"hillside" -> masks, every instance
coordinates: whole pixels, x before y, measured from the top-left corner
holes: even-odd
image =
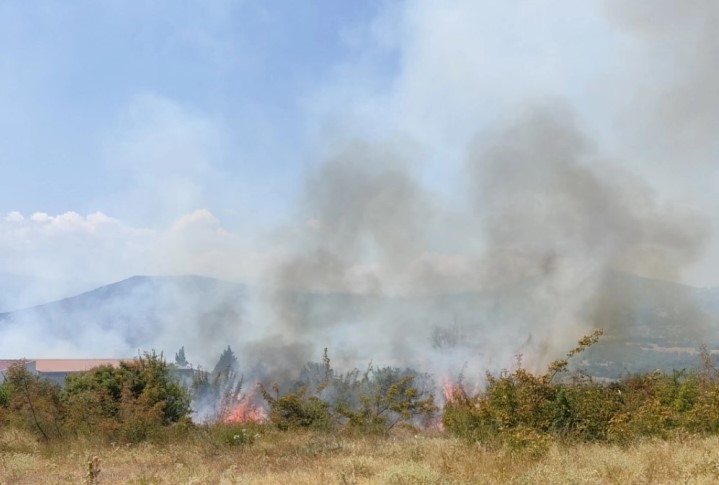
[[[243,302],[247,291],[245,286],[198,276],[135,276],[128,279],[57,301],[17,311],[0,314],[0,330],[15,329],[15,332],[34,335],[40,338],[35,355],[45,349],[76,348],[87,354],[102,356],[124,356],[133,349],[147,349],[172,340],[162,336],[178,335],[178,342],[195,340],[203,335],[211,335],[215,327],[239,321],[242,316]],[[204,332],[195,331],[200,326]]]
[[[394,298],[372,295],[330,294],[287,292],[265,294],[247,286],[199,276],[137,276],[75,296],[19,311],[0,314],[0,337],[26,335],[19,345],[29,350],[10,345],[3,352],[38,355],[46,351],[56,356],[69,349],[90,356],[113,357],[151,348],[173,351],[185,344],[194,356],[211,360],[227,343],[240,347],[259,333],[249,331],[271,327],[285,340],[271,339],[270,346],[288,345],[286,355],[292,344],[317,341],[332,348],[334,355],[356,360],[394,356],[398,365],[404,357],[430,350],[436,357],[447,353],[470,362],[473,356],[488,354],[483,361],[501,366],[533,338],[533,324],[543,324],[532,308],[533,283],[486,291]],[[619,273],[609,274],[588,316],[607,332],[601,343],[584,355],[583,366],[594,374],[610,376],[656,368],[669,370],[697,364],[696,348],[701,344],[719,348],[719,290],[696,288]],[[269,354],[253,344],[246,354],[264,360]],[[250,304],[260,301],[265,313],[251,313]],[[498,354],[497,347],[510,347]]]

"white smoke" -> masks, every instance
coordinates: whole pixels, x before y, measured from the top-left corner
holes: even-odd
[[[223,225],[223,214],[195,208],[215,206],[227,188],[223,175],[232,146],[225,124],[160,97],[144,95],[134,100],[106,141],[107,162],[132,181],[131,188],[110,205],[143,222],[131,226],[106,216],[8,214],[0,225],[2,267],[17,273],[82,274],[91,279],[116,279],[133,274],[197,273],[263,285],[242,319],[213,327],[212,335],[201,333],[203,322],[184,322],[179,329],[201,342],[202,351],[237,341],[248,361],[276,359],[275,368],[289,370],[329,348],[334,358],[351,366],[371,359],[455,373],[468,362],[479,372],[509,365],[515,352],[525,353],[537,367],[560,354],[578,337],[590,330],[603,309],[607,275],[616,269],[681,282],[691,265],[702,261],[706,248],[719,255],[711,240],[712,220],[704,214],[716,203],[675,189],[674,183],[691,187],[696,180],[715,188],[717,176],[704,177],[716,164],[716,36],[711,21],[717,13],[713,2],[592,1],[482,2],[454,0],[446,2],[414,1],[385,6],[371,25],[357,32],[355,56],[339,64],[332,77],[307,95],[306,128],[314,154],[296,200],[285,209],[288,220],[267,233],[248,234]],[[451,348],[433,345],[436,329],[456,321],[462,343]],[[158,344],[184,344],[164,334]],[[451,294],[475,292],[459,303]],[[710,277],[706,271],[692,273],[703,281]],[[642,62],[633,69],[623,69],[641,57]]]

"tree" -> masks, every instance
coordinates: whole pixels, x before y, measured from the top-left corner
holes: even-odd
[[[434,402],[434,396],[426,387],[423,381],[429,381],[429,376],[425,374],[420,374],[410,369],[401,370],[397,368],[387,367],[376,369],[370,367],[354,388],[359,391],[359,403],[343,402],[339,402],[336,409],[337,413],[347,419],[347,426],[367,432],[387,432],[399,423],[412,423],[418,420],[427,422],[432,419],[438,409]]]
[[[409,369],[402,370],[389,367],[376,369],[370,364],[365,372],[361,373],[356,369],[345,374],[337,373],[332,369],[326,348],[321,363],[307,363],[301,372],[300,378],[290,392],[281,393],[278,384],[272,386],[272,392],[260,384],[259,391],[270,407],[269,419],[281,429],[308,427],[327,429],[339,425],[364,432],[387,432],[399,423],[418,424],[423,420],[428,421],[433,418],[437,410],[428,384],[430,380],[429,376]]]
[[[191,390],[193,405],[198,417],[203,420],[224,420],[231,409],[239,401],[243,386],[243,377],[239,373],[239,366],[237,358],[229,345],[221,355],[212,372],[199,372],[194,375]]]
[[[62,435],[61,429],[62,407],[59,397],[59,386],[48,379],[39,377],[27,369],[25,360],[13,364],[6,370],[4,387],[5,405],[8,409],[20,423],[34,430],[45,440]]]
[[[239,367],[238,361],[234,353],[229,345],[225,350],[224,350],[219,359],[212,372],[213,377],[220,375],[227,372],[229,370],[233,371],[237,371]]]
[[[177,366],[184,367],[188,366],[189,364],[186,358],[185,353],[184,347],[183,345],[175,355],[175,363]]]
[[[72,430],[91,432],[104,431],[128,441],[141,441],[157,428],[177,422],[188,417],[191,410],[189,394],[171,374],[169,367],[162,355],[154,352],[141,355],[136,359],[122,362],[118,367],[102,366],[80,373],[68,375],[61,396],[67,410],[67,420]]]

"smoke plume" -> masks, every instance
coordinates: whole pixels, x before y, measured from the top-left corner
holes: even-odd
[[[511,366],[517,353],[533,371],[562,355],[580,337],[598,326],[609,326],[615,339],[628,334],[641,312],[616,275],[625,273],[676,282],[711,249],[712,205],[693,185],[714,188],[719,180],[714,168],[719,150],[719,35],[714,27],[719,17],[719,4],[711,0],[596,0],[605,16],[598,20],[573,2],[484,2],[451,2],[405,2],[378,17],[366,37],[368,48],[338,67],[333,78],[311,95],[306,120],[316,158],[312,158],[284,222],[251,239],[222,225],[222,216],[203,210],[186,213],[205,199],[222,200],[212,189],[235,162],[226,153],[228,130],[211,117],[198,117],[165,100],[143,98],[135,114],[155,113],[147,127],[130,116],[121,127],[123,151],[108,143],[117,165],[133,157],[129,178],[137,179],[132,209],[144,213],[149,200],[163,213],[151,219],[177,221],[166,231],[135,230],[105,216],[86,220],[76,214],[40,226],[11,213],[5,225],[17,241],[7,252],[18,262],[22,235],[53,226],[59,237],[42,246],[57,261],[55,240],[73,248],[81,247],[64,228],[68,220],[102,242],[82,269],[91,272],[104,263],[161,274],[197,273],[246,283],[251,274],[253,287],[216,289],[216,298],[186,298],[183,288],[163,288],[159,307],[152,297],[132,298],[152,307],[161,323],[152,328],[103,329],[114,352],[133,354],[142,335],[146,345],[172,352],[182,345],[206,365],[229,343],[236,349],[241,369],[258,377],[291,375],[307,361],[318,360],[325,346],[337,367],[363,366],[369,361],[413,367],[436,375],[481,374]],[[573,22],[572,11],[610,37],[615,51],[597,64],[606,69],[587,82],[585,78],[598,47],[587,39],[575,39],[587,49],[579,53],[535,19],[544,7],[561,14],[551,22]],[[682,323],[686,332],[702,336],[711,328],[691,297],[681,297],[676,306],[697,317]],[[66,349],[82,351],[83,341],[60,335],[66,326],[48,334],[38,318],[29,327],[32,338],[52,335]],[[578,75],[562,62],[563,49],[572,54]],[[163,175],[179,168],[186,173],[163,184]],[[95,343],[102,338],[88,329],[82,337]],[[118,234],[125,234],[126,245],[108,243]],[[165,217],[176,206],[186,215]],[[572,27],[568,32],[579,37],[583,29]],[[508,55],[492,52],[505,44]],[[394,72],[383,67],[392,58]],[[58,268],[75,267],[74,259]],[[490,43],[483,33],[497,34]]]
[[[473,204],[460,215],[417,180],[408,161],[385,147],[353,143],[309,174],[298,218],[308,223],[294,232],[296,253],[270,273],[279,290],[270,293],[264,304],[282,337],[294,342],[304,340],[316,354],[321,346],[350,352],[352,359],[378,359],[436,368],[441,361],[455,372],[470,361],[476,370],[510,365],[514,353],[521,352],[538,368],[570,347],[577,338],[593,329],[605,306],[618,304],[605,298],[607,279],[616,270],[662,279],[676,279],[684,266],[700,257],[709,237],[708,223],[701,215],[658,200],[651,188],[617,163],[607,162],[577,124],[569,108],[557,103],[526,109],[507,125],[483,132],[468,149],[463,183],[457,187]],[[458,310],[440,296],[460,291],[491,295],[491,308],[483,310],[480,296],[469,300],[478,314],[461,323],[463,345],[437,349],[430,344],[438,328],[455,320]],[[454,254],[443,254],[435,249],[440,240],[481,241],[478,246],[467,245]],[[382,299],[410,301],[420,295],[421,304],[383,309]],[[335,294],[318,302],[291,289],[308,289]],[[365,295],[359,310],[351,307],[361,297],[347,295]]]

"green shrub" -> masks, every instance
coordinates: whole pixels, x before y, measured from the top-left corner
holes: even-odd
[[[605,441],[628,443],[643,437],[666,438],[680,433],[719,433],[719,373],[708,353],[701,355],[705,368],[694,371],[683,370],[665,374],[658,371],[640,375],[632,375],[608,384],[595,382],[581,376],[558,381],[557,377],[567,369],[567,359],[553,362],[545,374],[534,375],[522,369],[496,376],[488,375],[485,390],[470,397],[460,388],[455,389],[443,411],[443,424],[448,431],[463,438],[488,444],[504,444],[516,448],[518,443],[534,442],[536,437],[550,436],[564,441]],[[596,341],[602,332],[595,333],[579,341],[579,346],[568,353],[567,358],[572,357]]]
[[[455,435],[474,441],[480,441],[486,444],[507,443],[515,448],[525,441],[534,442],[550,435],[566,440],[600,440],[606,438],[610,419],[615,406],[609,398],[612,392],[607,386],[598,384],[586,379],[576,379],[572,382],[557,382],[557,377],[567,369],[569,359],[596,342],[602,334],[600,330],[581,339],[577,347],[569,352],[566,359],[553,361],[544,374],[535,375],[522,368],[497,375],[488,374],[485,389],[471,397],[460,387],[454,389],[444,409],[442,420],[446,429]]]
[[[429,376],[406,370],[388,367],[376,369],[370,365],[362,376],[356,369],[346,374],[335,373],[331,368],[326,349],[321,363],[309,363],[303,368],[295,390],[281,394],[277,385],[273,386],[274,396],[264,386],[260,386],[260,391],[270,407],[269,420],[283,430],[298,428],[310,428],[328,430],[340,426],[348,430],[366,433],[385,433],[398,424],[419,421],[428,422],[437,411],[432,393],[428,391]]]
[[[26,368],[26,363],[22,361],[12,365],[5,371],[5,382],[3,383],[6,419],[9,423],[32,431],[46,441],[62,436],[63,407],[59,397],[59,386],[48,379],[39,377]]]
[[[138,442],[157,436],[164,427],[188,418],[190,412],[189,395],[170,373],[168,366],[161,355],[153,352],[142,355],[135,360],[122,362],[119,367],[103,366],[84,372],[68,376],[60,395],[66,411],[64,418],[67,426],[76,433],[106,436],[110,439],[132,442]]]
[[[515,428],[510,432],[506,434],[502,443],[507,451],[511,454],[529,456],[533,458],[538,458],[545,455],[548,451],[553,440],[550,434],[541,432],[534,428],[520,426]]]
[[[330,429],[334,424],[328,403],[316,396],[307,396],[305,388],[301,387],[296,391],[279,395],[279,390],[276,386],[274,398],[262,385],[260,391],[270,407],[269,420],[281,430],[298,429],[296,428]]]
[[[610,422],[614,414],[621,405],[618,401],[619,395],[615,387],[588,381],[582,381],[569,384],[559,385],[552,404],[552,423],[550,431],[554,434],[564,439],[572,439],[582,441],[599,441],[606,440]]]
[[[0,408],[5,407],[6,407],[9,401],[10,395],[9,383],[4,382],[0,384]]]
[[[376,370],[371,369],[362,381],[360,388],[359,405],[352,406],[351,403],[339,401],[335,412],[340,416],[346,418],[346,424],[350,429],[373,433],[383,433],[389,431],[397,424],[410,422],[415,419],[427,421],[432,417],[437,410],[433,394],[420,389],[415,382],[417,376],[409,371],[403,372],[396,368],[387,367]]]

